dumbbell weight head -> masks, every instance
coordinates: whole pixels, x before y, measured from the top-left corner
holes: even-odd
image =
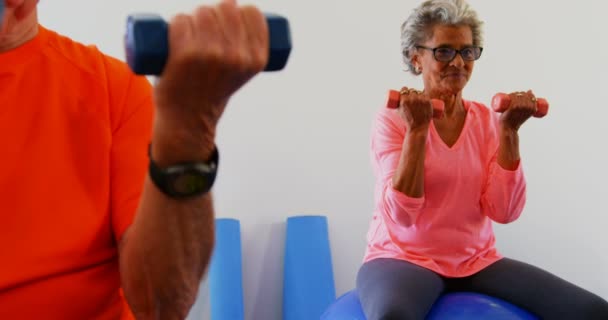
[[[161,75],[166,63],[169,50],[168,33],[168,25],[161,16],[150,14],[136,14],[128,16],[125,38],[125,46],[127,62],[134,73],[142,75]],[[266,13],[265,15],[268,26],[270,47],[269,48],[269,59],[264,71],[277,71],[284,68],[288,60],[292,47],[290,29],[288,20],[281,16],[274,14]]]
[[[127,20],[127,28],[124,41],[125,41],[126,57],[128,64],[134,73],[142,75],[161,75],[167,60],[169,47],[168,38],[168,25],[160,16],[151,14],[138,14],[129,16]]]
[[[264,71],[278,71],[283,69],[286,65],[292,49],[292,45],[290,29],[288,20],[282,16],[270,13],[265,13],[267,23],[269,32],[269,41],[270,45],[269,50],[269,59]]]

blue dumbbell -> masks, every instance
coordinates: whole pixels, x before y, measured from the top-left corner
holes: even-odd
[[[125,40],[127,62],[130,67],[136,74],[143,75],[160,75],[162,72],[166,63],[169,49],[168,36],[168,25],[159,15],[139,14],[128,16]],[[269,30],[270,48],[268,64],[263,71],[276,71],[284,68],[287,62],[292,47],[291,42],[291,38],[288,20],[278,15],[270,14],[265,14]]]

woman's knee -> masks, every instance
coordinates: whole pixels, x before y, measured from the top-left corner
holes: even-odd
[[[561,299],[559,304],[552,303],[548,305],[541,311],[539,313],[543,318],[550,319],[574,319],[597,320],[603,320],[608,319],[608,302],[596,295],[588,292],[585,294],[572,295],[570,299]]]
[[[576,316],[582,319],[589,319],[593,320],[608,319],[608,302],[605,300],[597,296],[589,299],[584,302],[579,304],[576,309],[578,314]]]

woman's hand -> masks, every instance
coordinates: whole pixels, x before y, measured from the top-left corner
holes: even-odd
[[[509,94],[510,100],[511,101],[509,107],[504,111],[500,117],[500,122],[503,129],[514,131],[518,131],[521,125],[537,112],[537,99],[530,89],[526,92],[516,92]]]
[[[407,131],[428,130],[429,124],[433,117],[433,110],[430,98],[423,92],[413,89],[408,89],[406,86],[401,89],[400,105],[398,111],[406,123]]]

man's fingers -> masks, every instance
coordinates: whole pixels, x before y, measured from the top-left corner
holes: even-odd
[[[253,71],[259,71],[264,69],[268,62],[269,56],[269,32],[267,23],[265,18],[258,8],[251,6],[243,6],[240,11],[243,23],[249,42],[249,47],[251,58]]]

